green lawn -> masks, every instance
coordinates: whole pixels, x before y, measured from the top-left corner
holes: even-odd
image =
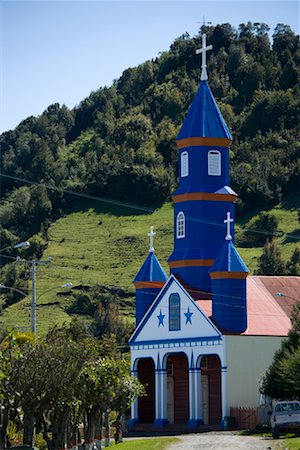
[[[283,442],[282,447],[288,450],[300,450],[300,437],[298,436],[292,436],[294,437],[289,437],[284,439]],[[281,441],[280,439],[280,443],[281,445]]]
[[[120,289],[126,294],[120,304],[123,314],[133,321],[134,301],[134,287],[131,282],[147,256],[149,245],[148,234],[150,225],[154,225],[156,255],[168,274],[168,267],[166,261],[172,251],[173,243],[173,206],[169,202],[153,212],[143,212],[104,203],[84,200],[79,202],[69,213],[52,224],[49,230],[49,244],[43,258],[53,257],[51,266],[38,266],[37,271],[37,326],[38,334],[44,334],[50,326],[72,320],[66,310],[70,305],[71,295],[63,295],[65,291],[57,286],[70,282],[75,286],[86,286],[101,285]],[[300,196],[296,196],[269,211],[279,219],[279,228],[285,235],[275,239],[282,245],[282,255],[286,261],[290,257],[300,237],[297,209],[300,205]],[[0,322],[10,326],[28,327],[30,323],[30,299],[27,298],[8,308],[0,318]],[[262,247],[239,248],[239,252],[252,273],[257,268],[257,261],[262,251]],[[246,219],[242,216],[236,226],[237,236],[252,216],[248,214]]]
[[[177,438],[150,438],[148,439],[126,440],[122,443],[121,443],[116,446],[114,445],[117,448],[121,450],[163,450],[168,448],[170,444],[171,444],[180,440]]]

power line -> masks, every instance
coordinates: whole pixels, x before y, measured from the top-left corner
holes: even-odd
[[[31,185],[36,186],[40,183],[44,183],[47,189],[65,193],[69,195],[75,196],[113,205],[147,213],[153,213],[155,209],[144,206],[135,204],[112,199],[106,197],[94,196],[88,194],[70,190],[62,188],[56,186],[52,186],[41,181],[38,183],[19,177],[14,176],[1,173],[0,172],[0,176],[11,179]],[[299,241],[300,239],[300,235],[295,235],[287,233],[280,231],[270,232],[265,229],[255,229],[244,227],[242,229],[243,232],[247,231],[253,233],[276,237],[287,237],[294,240]],[[195,222],[210,225],[221,227],[225,227],[224,226],[223,222],[218,222],[200,219],[187,216],[187,219]]]
[[[88,194],[75,191],[46,184],[41,181],[38,183],[22,178],[0,173],[0,176],[6,178],[21,182],[25,184],[36,186],[41,183],[45,184],[47,189],[65,193],[70,195],[88,199],[118,206],[131,209],[151,213],[149,212],[153,212],[153,209],[130,203],[107,198],[105,197],[93,196]]]

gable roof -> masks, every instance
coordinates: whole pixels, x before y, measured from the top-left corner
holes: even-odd
[[[151,336],[152,341],[184,339],[202,338],[204,333],[205,338],[216,338],[220,339],[221,334],[218,328],[211,321],[176,278],[172,274],[166,283],[159,293],[155,300],[146,313],[129,340],[129,345],[136,341],[140,342],[145,340],[145,335]],[[194,318],[191,322],[187,316],[195,314],[197,326],[190,327],[186,330],[182,331],[182,329],[175,331],[171,331],[172,336],[169,335],[168,327],[159,326],[160,321],[159,315],[164,317],[168,316],[168,303],[169,295],[175,292],[180,293],[181,301],[181,315],[185,315],[186,325],[189,323],[194,325]],[[185,313],[182,312],[186,309]]]
[[[205,80],[200,83],[199,88],[191,106],[190,107],[178,135],[177,140],[195,137],[222,138],[226,138],[231,141],[232,137],[222,116],[207,82]]]
[[[290,316],[293,306],[300,297],[300,277],[278,276],[248,276],[247,281],[247,314],[248,326],[246,330],[242,335],[279,336],[287,336],[291,326]],[[212,301],[206,299],[202,300],[196,300],[197,303],[209,318],[212,314]],[[286,295],[281,297],[276,296],[276,292],[281,292]]]

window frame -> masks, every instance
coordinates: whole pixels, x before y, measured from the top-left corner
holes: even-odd
[[[171,293],[169,297],[169,331],[177,331],[181,330],[181,313],[180,315],[181,306],[180,295],[177,293]]]
[[[221,162],[221,153],[219,150],[215,149],[211,149],[208,153],[208,175],[211,176],[221,176],[222,171]],[[218,171],[214,170],[212,170],[212,163],[211,165],[212,157],[213,155],[218,157],[218,161],[217,164]]]
[[[176,217],[176,237],[177,239],[181,239],[185,238],[185,215],[183,211],[179,211]]]
[[[181,164],[180,169],[181,177],[184,178],[189,176],[189,154],[186,150],[181,153],[180,160]]]

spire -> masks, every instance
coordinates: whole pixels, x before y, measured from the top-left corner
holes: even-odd
[[[135,278],[133,283],[140,282],[156,282],[160,283],[161,282],[164,284],[167,279],[167,275],[153,252],[149,252],[149,253],[144,263]]]
[[[204,32],[202,35],[202,48],[200,49],[196,49],[196,54],[202,54],[201,77],[201,81],[209,79],[208,78],[207,74],[206,55],[207,51],[212,50],[213,46],[212,45],[206,46],[206,35]]]
[[[140,322],[148,309],[155,299],[155,298],[167,280],[167,276],[164,270],[160,264],[154,252],[153,241],[154,235],[153,226],[151,226],[148,235],[150,238],[150,247],[148,255],[142,266],[133,281],[136,288],[136,325]]]
[[[202,49],[196,49],[196,54],[202,54],[202,63],[201,82],[197,93],[183,123],[177,138],[177,144],[180,149],[189,146],[218,145],[228,147],[232,140],[230,133],[209,87],[207,82],[208,76],[207,76],[206,53],[212,49],[212,45],[206,46],[206,33],[202,34]]]
[[[188,138],[189,140],[189,145],[193,139],[197,140],[194,145],[204,145],[201,142],[208,138],[219,139],[221,145],[229,147],[232,137],[225,122],[208,85],[207,81],[203,80],[200,84],[198,91],[188,112],[177,137],[177,144],[180,149]],[[213,145],[217,145],[214,141]]]
[[[148,234],[150,238],[150,244],[149,253],[144,263],[133,281],[136,285],[140,282],[152,282],[158,284],[161,288],[167,279],[167,276],[165,272],[154,253],[154,248],[153,243],[155,233],[152,225]]]
[[[150,238],[150,245],[149,252],[153,252],[155,251],[154,248],[154,237],[156,234],[154,231],[154,227],[152,226],[150,226],[150,233],[148,233],[148,235]]]
[[[227,240],[210,270],[211,278],[215,278],[214,273],[216,273],[219,275],[233,272],[244,273],[246,277],[249,271],[246,265],[239,254],[232,241],[233,240]]]

